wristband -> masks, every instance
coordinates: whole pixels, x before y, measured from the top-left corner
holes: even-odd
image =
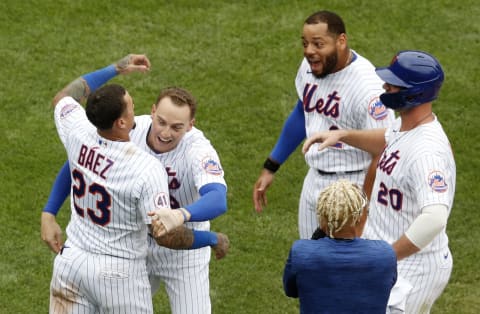
[[[275,162],[269,158],[267,158],[264,163],[263,168],[268,170],[273,173],[274,173],[280,168],[280,164],[276,162]]]
[[[190,212],[184,208],[180,208],[176,209],[178,210],[182,213],[184,220],[184,222],[186,222],[190,220],[191,216]]]

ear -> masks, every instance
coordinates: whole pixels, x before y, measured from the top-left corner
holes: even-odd
[[[122,130],[126,128],[127,128],[127,124],[125,119],[121,117],[119,118],[118,119],[114,121],[114,125],[117,129],[121,129]]]
[[[156,111],[156,104],[154,104],[152,106],[151,113],[152,119]]]
[[[187,130],[187,132],[191,130],[193,127],[195,122],[195,118],[193,118],[189,123]]]
[[[341,34],[337,36],[336,42],[337,48],[344,50],[347,46],[347,35],[344,33]]]

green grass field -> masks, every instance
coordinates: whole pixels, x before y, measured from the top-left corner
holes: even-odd
[[[473,182],[480,173],[478,120],[480,116],[479,101],[480,6],[476,0],[372,1],[351,0],[309,1],[278,0],[206,1],[101,1],[5,0],[0,3],[0,55],[2,59],[0,83],[0,209],[0,313],[48,313],[49,286],[54,256],[40,239],[40,214],[56,174],[67,156],[56,134],[50,102],[57,91],[78,76],[109,64],[130,52],[147,54],[152,62],[152,71],[148,74],[117,77],[112,81],[125,85],[135,99],[137,114],[147,114],[160,89],[168,85],[177,85],[189,89],[196,97],[200,105],[196,123],[215,145],[221,157],[227,180],[229,212],[212,222],[212,229],[227,233],[231,240],[231,251],[225,260],[211,262],[211,294],[214,313],[298,313],[298,301],[284,296],[281,279],[284,264],[291,244],[297,237],[297,205],[303,179],[307,169],[299,150],[283,165],[269,193],[269,207],[260,215],[254,213],[251,199],[252,187],[285,119],[296,102],[294,79],[302,57],[301,32],[304,19],[316,10],[327,9],[338,12],[345,19],[350,46],[378,66],[386,65],[398,49],[417,49],[429,51],[440,60],[446,73],[446,81],[434,109],[445,128],[454,149],[457,163],[457,193],[447,229],[455,264],[450,282],[431,313],[480,313],[479,241],[480,237],[479,188]],[[170,313],[164,292],[154,296],[155,313]],[[68,203],[57,218],[63,227],[69,220]]]

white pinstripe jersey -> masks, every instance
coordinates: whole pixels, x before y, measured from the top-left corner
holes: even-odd
[[[379,95],[384,91],[382,87],[383,81],[376,75],[374,66],[366,59],[355,53],[355,58],[348,66],[340,71],[328,75],[324,78],[316,78],[311,72],[309,64],[304,57],[295,81],[298,97],[303,101],[305,120],[306,134],[308,138],[316,132],[337,129],[361,129],[384,128],[393,122],[394,114],[392,110],[388,109],[380,102]],[[314,144],[305,155],[306,162],[312,168],[318,169],[329,172],[352,171],[366,169],[371,161],[370,155],[366,152],[342,143],[338,143],[335,148],[323,150],[319,152],[317,148],[318,144]]]
[[[152,121],[149,115],[135,116],[136,127],[130,132],[131,140],[141,148],[157,158],[166,168],[169,179],[169,186],[171,205],[172,208],[184,207],[198,200],[200,196],[198,191],[203,186],[210,183],[219,183],[225,185],[224,174],[217,152],[201,131],[194,127],[188,132],[184,136],[175,149],[169,152],[157,154],[155,151],[151,150],[147,143],[147,137]],[[157,256],[163,256],[173,263],[183,260],[188,256],[193,256],[202,252],[202,259],[209,260],[210,254],[209,248],[196,250],[172,250],[161,247],[152,247],[157,252]],[[187,222],[185,226],[198,230],[210,230],[210,221],[204,222]]]
[[[377,167],[376,177],[371,197],[370,210],[363,236],[372,239],[383,239],[391,244],[400,238],[420,213],[423,207],[434,204],[442,204],[448,206],[448,213],[450,213],[454,198],[456,177],[456,167],[449,141],[436,116],[434,121],[419,126],[407,132],[399,132],[401,122],[398,118],[391,128],[387,129],[385,137],[387,145],[382,155]],[[419,253],[437,252],[444,249],[448,246],[448,240],[445,229],[427,246]]]
[[[72,180],[71,203],[72,212],[70,221],[66,229],[68,240],[73,246],[92,253],[103,254],[132,259],[145,257],[147,249],[147,226],[150,222],[147,212],[157,206],[162,207],[169,206],[167,180],[164,168],[159,161],[143,151],[131,142],[118,142],[107,140],[98,135],[95,127],[88,120],[84,110],[72,97],[65,97],[55,107],[55,121],[60,138],[67,150]]]

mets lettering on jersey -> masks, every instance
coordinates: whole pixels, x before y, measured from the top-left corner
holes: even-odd
[[[319,98],[316,103],[312,105],[312,96],[315,92],[319,85],[313,84],[306,84],[304,90],[303,94],[303,98],[304,110],[307,112],[311,112],[315,110],[319,113],[328,116],[332,116],[333,118],[337,118],[339,114],[339,106],[340,98],[337,94],[337,91],[333,91],[332,93],[327,95],[326,100]]]
[[[399,153],[398,149],[397,151],[391,152],[389,157],[386,153],[385,151],[383,155],[377,166],[377,168],[389,175],[391,174],[399,159],[400,159]]]

